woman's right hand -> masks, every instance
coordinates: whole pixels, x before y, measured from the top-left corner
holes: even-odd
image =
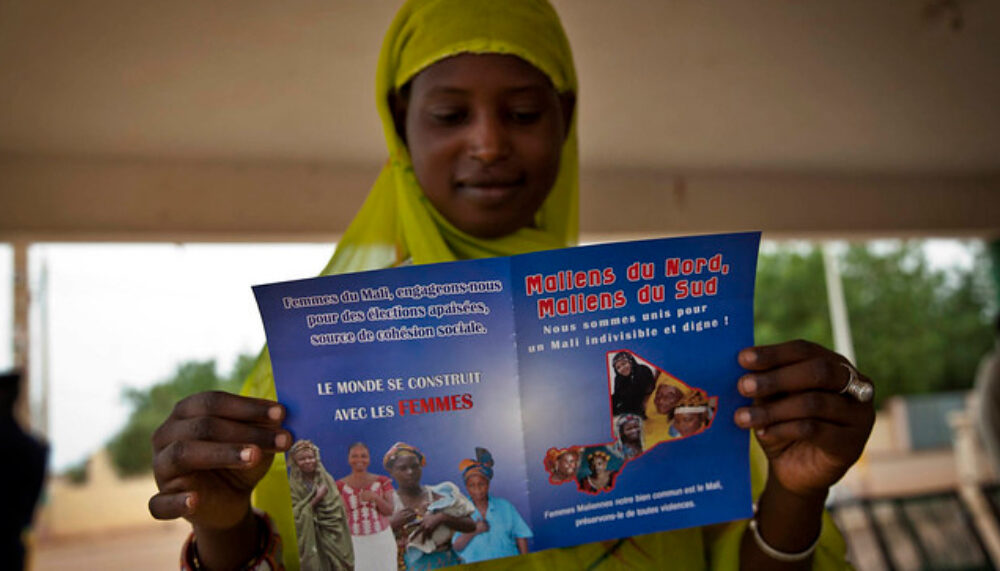
[[[416,518],[416,512],[411,508],[405,508],[392,514],[390,518],[390,524],[393,529],[400,529],[412,521]]]
[[[290,433],[280,427],[286,411],[275,401],[245,397],[223,392],[203,392],[188,397],[178,402],[172,413],[153,435],[154,475],[160,492],[149,500],[149,512],[157,519],[187,518],[197,528],[220,530],[230,529],[244,521],[249,511],[251,492],[270,467],[274,453],[287,450],[292,440]]]
[[[328,487],[324,484],[322,484],[316,488],[316,493],[311,502],[311,504],[314,508],[328,493]]]

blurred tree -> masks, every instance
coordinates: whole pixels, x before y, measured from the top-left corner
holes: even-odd
[[[993,309],[986,259],[981,248],[976,251],[976,261],[971,268],[934,269],[929,265],[921,242],[851,245],[840,259],[845,294],[858,367],[877,382],[877,406],[890,395],[966,389],[972,386],[978,360],[994,344],[989,322]],[[757,279],[755,317],[757,343],[764,344],[803,337],[832,348],[822,257],[819,248],[807,246],[782,246],[761,255]]]
[[[798,338],[806,339],[831,347],[833,343],[828,307],[822,255],[819,249],[811,246],[779,246],[774,252],[760,254],[755,292],[755,339],[757,344],[771,344]]]
[[[151,443],[152,434],[171,412],[176,402],[191,394],[202,391],[217,390],[237,392],[253,365],[254,357],[247,355],[240,355],[229,375],[224,377],[217,374],[215,361],[191,361],[180,364],[173,376],[151,387],[144,389],[125,388],[122,396],[132,407],[131,415],[125,425],[109,442],[107,446],[113,464],[119,475],[128,476],[151,471],[152,454]]]
[[[89,472],[90,458],[88,457],[71,466],[65,468],[62,474],[71,484],[78,485],[85,484],[89,478]]]

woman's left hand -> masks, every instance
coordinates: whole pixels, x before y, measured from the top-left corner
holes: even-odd
[[[788,491],[804,497],[826,494],[830,486],[839,480],[860,455],[873,426],[875,414],[872,402],[860,402],[849,394],[839,394],[851,377],[846,358],[813,343],[802,340],[745,349],[739,353],[739,363],[751,372],[740,378],[738,387],[741,394],[754,399],[752,406],[739,408],[734,417],[738,426],[755,430],[757,438],[769,460],[769,476]],[[863,381],[870,382],[866,376],[858,375]]]

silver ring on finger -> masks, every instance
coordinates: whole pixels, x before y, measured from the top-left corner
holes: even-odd
[[[861,379],[859,373],[855,367],[849,363],[841,362],[840,364],[849,371],[849,378],[845,386],[840,390],[840,394],[846,394],[852,397],[859,402],[864,403],[870,402],[874,395],[874,388],[872,383]]]

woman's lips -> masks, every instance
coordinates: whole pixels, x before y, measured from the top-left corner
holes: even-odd
[[[508,179],[477,179],[459,182],[456,186],[458,192],[469,199],[487,206],[499,205],[507,201],[521,190],[523,186],[523,178],[512,178]]]

